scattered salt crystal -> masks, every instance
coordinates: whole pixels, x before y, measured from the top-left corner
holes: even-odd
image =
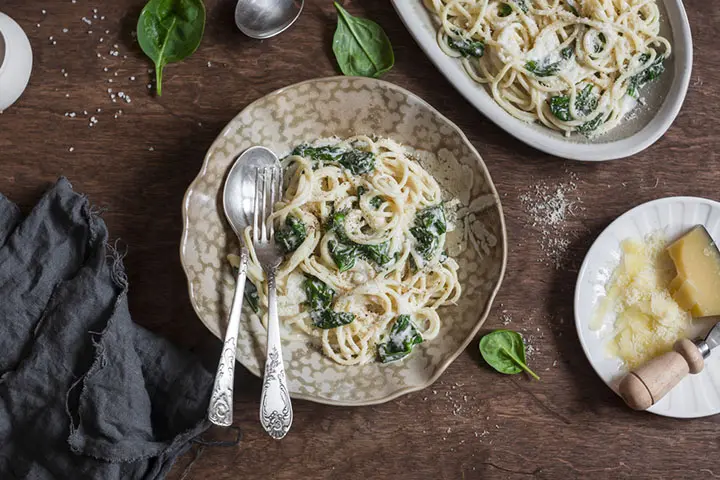
[[[43,15],[46,15],[47,11],[44,9],[41,11]]]
[[[63,28],[62,31],[64,33],[68,33],[69,29],[68,31],[68,28]]]
[[[212,65],[210,61],[208,61],[207,64],[208,67],[211,67]]]
[[[154,152],[154,146],[153,148],[152,146],[147,149],[152,152],[153,150]]]
[[[135,79],[135,76],[131,76],[130,75],[129,80],[134,81],[135,81],[136,77]]]
[[[69,152],[73,152],[74,151],[74,147],[70,146],[72,147],[69,147]]]
[[[87,24],[90,25],[92,24],[92,21],[85,17],[82,17],[82,21]]]

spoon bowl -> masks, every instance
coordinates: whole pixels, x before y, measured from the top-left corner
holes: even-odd
[[[292,25],[298,18],[304,6],[304,0],[238,0],[235,11],[235,22],[238,28],[249,37],[257,39],[264,39],[272,37],[282,32]]]
[[[254,209],[255,185],[255,171],[259,168],[276,166],[280,164],[276,155],[270,150],[261,146],[254,146],[245,150],[232,167],[227,176],[223,192],[223,205],[226,217],[232,228],[241,241],[243,232],[247,226],[252,225]]]

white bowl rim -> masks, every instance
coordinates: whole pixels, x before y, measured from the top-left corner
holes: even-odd
[[[637,154],[655,143],[670,127],[677,116],[685,99],[691,77],[693,52],[692,38],[688,18],[681,0],[659,0],[664,2],[666,9],[671,5],[676,9],[675,15],[667,14],[673,32],[684,46],[684,54],[675,63],[675,77],[669,87],[667,96],[656,114],[637,132],[623,139],[601,143],[587,143],[573,142],[536,130],[529,124],[513,117],[502,109],[491,97],[479,94],[477,90],[485,88],[472,80],[464,71],[462,76],[451,76],[458,68],[463,69],[456,60],[444,54],[439,50],[435,36],[422,31],[424,23],[412,11],[416,7],[413,2],[422,0],[392,0],[395,9],[410,33],[429,59],[447,79],[473,106],[490,120],[518,140],[546,153],[567,159],[592,162],[621,159]],[[678,48],[674,48],[673,55],[677,55]]]
[[[708,204],[716,208],[720,209],[720,202],[702,197],[684,196],[670,196],[647,201],[632,208],[619,216],[614,220],[596,237],[586,254],[577,276],[573,304],[575,325],[579,340],[588,361],[595,372],[606,385],[619,395],[605,379],[591,359],[589,347],[585,341],[584,332],[578,314],[580,307],[580,285],[586,274],[593,256],[593,250],[601,237],[608,231],[612,229],[616,224],[620,223],[626,218],[632,217],[637,211],[645,209],[652,206],[676,202],[691,202]],[[656,411],[655,412],[652,405],[646,412],[671,418],[700,418],[715,415],[720,412],[704,414],[706,415],[690,415],[686,416]]]
[[[423,384],[399,389],[381,398],[357,402],[349,401],[339,401],[302,394],[291,394],[291,398],[338,406],[365,406],[385,403],[404,395],[424,389],[432,385],[445,371],[466,349],[475,338],[487,319],[505,276],[508,254],[508,240],[503,208],[500,198],[488,169],[482,157],[469,139],[459,127],[422,98],[406,89],[390,82],[378,79],[362,77],[332,76],[306,80],[280,88],[257,99],[246,106],[228,122],[206,152],[200,171],[190,184],[183,198],[182,207],[183,228],[180,245],[180,260],[187,282],[190,301],[197,316],[209,331],[214,334],[214,330],[205,322],[194,300],[193,290],[189,275],[189,269],[185,262],[184,249],[187,244],[188,224],[187,206],[190,194],[195,190],[196,184],[206,173],[212,152],[227,133],[229,127],[246,110],[254,107],[267,97],[280,94],[287,89],[298,88],[305,84],[328,81],[359,80],[375,83],[397,91],[411,98],[443,121],[459,135],[477,161],[479,166],[496,201],[500,222],[500,229],[502,236],[502,257],[499,275],[474,328],[469,333],[459,348],[443,362],[435,368],[435,373]],[[238,359],[244,368],[262,379],[260,372],[255,372]]]

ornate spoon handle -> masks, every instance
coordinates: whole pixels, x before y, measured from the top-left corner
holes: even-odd
[[[214,424],[221,426],[231,426],[233,419],[233,389],[238,330],[241,316],[248,263],[248,251],[244,246],[241,251],[238,276],[223,347],[215,379],[212,393],[208,410],[208,418]]]
[[[277,309],[277,299],[275,279],[275,269],[268,269],[267,273],[268,279],[268,320],[267,343],[267,353],[261,399],[260,420],[263,427],[272,438],[281,439],[288,433],[293,419],[293,413],[286,378],[281,349],[281,342]]]

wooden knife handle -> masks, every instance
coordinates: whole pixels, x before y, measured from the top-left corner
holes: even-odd
[[[697,346],[688,339],[681,339],[674,346],[674,350],[657,357],[626,375],[619,385],[619,392],[627,405],[636,410],[644,410],[656,403],[663,397],[689,373],[696,374],[703,370],[704,364],[704,359]]]

